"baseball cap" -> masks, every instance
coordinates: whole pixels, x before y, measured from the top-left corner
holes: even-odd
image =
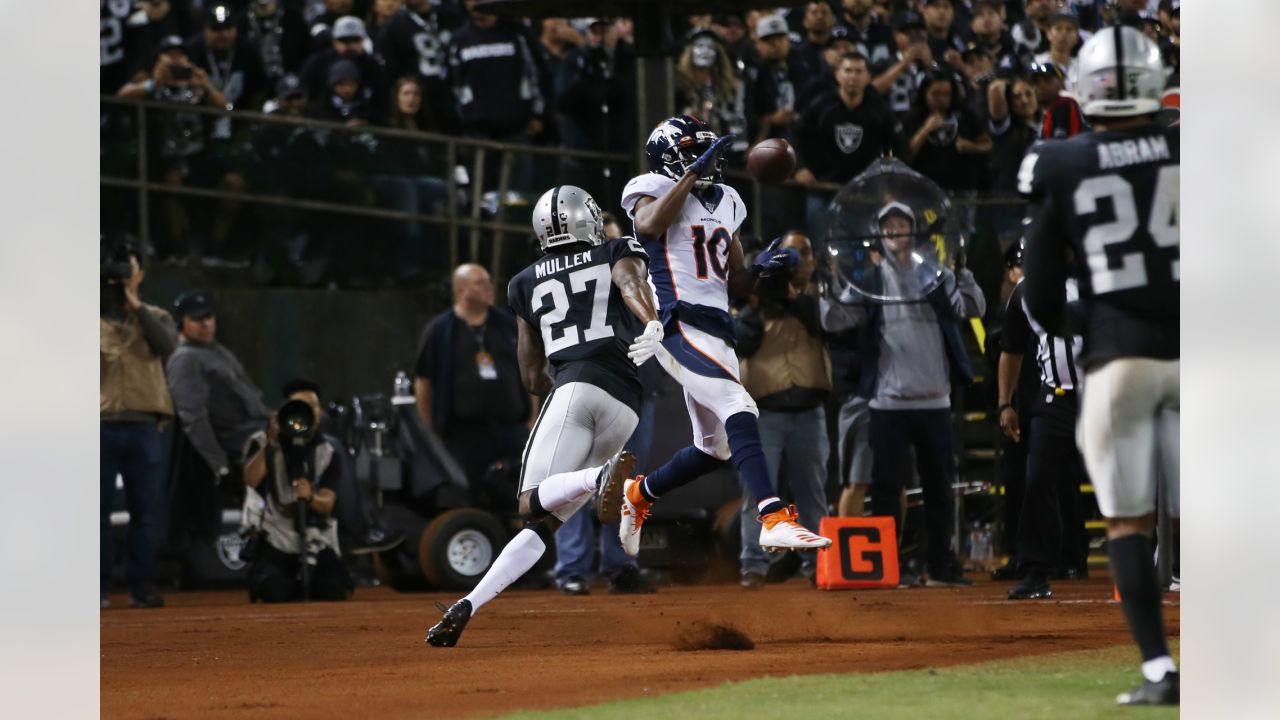
[[[287,74],[280,79],[276,86],[276,97],[281,98],[300,97],[306,94],[305,90],[301,82],[297,76],[293,74]]]
[[[914,228],[915,222],[915,218],[914,214],[909,207],[902,203],[897,201],[891,201],[882,207],[877,214],[876,219],[878,224],[894,214],[899,215],[909,220]]]
[[[201,290],[194,290],[181,294],[174,302],[174,314],[180,320],[185,317],[190,317],[194,319],[202,319],[215,314],[215,307],[209,295]]]
[[[346,80],[360,80],[360,72],[356,65],[348,59],[342,58],[336,61],[329,67],[327,79],[330,86]]]
[[[175,50],[183,50],[185,53],[185,46],[182,38],[178,35],[168,35],[161,39],[156,50],[157,54]]]
[[[332,38],[337,39],[358,38],[363,40],[368,38],[364,22],[358,18],[353,16],[345,16],[338,18],[333,24]]]
[[[781,34],[785,35],[789,33],[789,29],[785,20],[779,15],[774,14],[760,17],[757,21],[756,26],[756,35],[758,39],[763,39]]]
[[[1068,22],[1075,26],[1078,30],[1080,26],[1079,18],[1074,13],[1067,11],[1060,11],[1052,14],[1049,19],[1049,25],[1051,26],[1056,23],[1061,22]]]
[[[1052,63],[1047,62],[1045,63],[1032,63],[1028,69],[1028,76],[1033,79],[1042,76],[1049,75],[1057,78],[1061,80],[1065,80],[1065,73],[1061,68]]]
[[[925,24],[921,15],[913,11],[907,11],[898,16],[894,23],[894,30],[901,31],[914,28],[925,29]]]
[[[214,4],[205,10],[204,21],[205,27],[213,28],[217,29],[234,26],[236,19],[232,10],[228,5],[222,4]]]

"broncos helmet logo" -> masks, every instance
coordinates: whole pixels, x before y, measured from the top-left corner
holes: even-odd
[[[718,138],[708,124],[693,116],[681,115],[664,120],[655,127],[646,142],[645,150],[650,172],[657,173],[678,181],[687,171],[687,167],[703,153]],[[698,180],[699,187],[722,182],[724,159],[722,155],[713,166]]]

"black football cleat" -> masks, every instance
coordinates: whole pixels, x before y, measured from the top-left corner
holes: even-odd
[[[620,522],[621,518],[623,489],[624,483],[634,469],[637,460],[632,453],[623,450],[611,458],[602,468],[598,477],[595,496],[598,520],[602,523],[611,524]]]
[[[426,642],[434,647],[452,647],[456,645],[472,614],[472,605],[467,599],[461,599],[446,610],[442,604],[435,604],[443,613],[442,619],[428,630]]]
[[[1142,684],[1125,693],[1121,693],[1116,699],[1117,704],[1129,706],[1160,705],[1170,705],[1177,706],[1180,702],[1180,691],[1179,672],[1166,672],[1161,681],[1153,682],[1144,679]]]
[[[1030,570],[1021,580],[1008,590],[1007,597],[1011,600],[1025,600],[1049,598],[1052,594],[1050,584],[1045,573],[1037,570]]]

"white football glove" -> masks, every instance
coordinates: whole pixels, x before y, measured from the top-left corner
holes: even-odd
[[[662,324],[658,321],[650,321],[646,326],[645,331],[637,337],[629,349],[628,356],[638,367],[643,364],[656,354],[661,345],[664,333]]]

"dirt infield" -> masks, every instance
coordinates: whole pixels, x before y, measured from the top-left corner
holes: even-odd
[[[425,630],[440,617],[432,601],[453,602],[453,596],[399,594],[382,588],[362,589],[347,603],[273,606],[249,605],[243,592],[170,594],[165,610],[107,610],[101,614],[101,716],[117,718],[450,718],[486,716],[518,709],[562,707],[709,686],[727,680],[809,673],[894,670],[955,665],[1008,657],[1124,644],[1129,638],[1107,579],[1055,583],[1053,600],[1011,603],[1002,599],[1007,585],[981,581],[975,588],[819,592],[798,581],[747,593],[732,585],[667,587],[651,596],[609,596],[599,589],[589,597],[567,597],[551,591],[517,591],[501,597],[476,614],[457,648],[439,649],[424,645]],[[1179,632],[1178,594],[1166,598],[1166,620],[1174,636]],[[709,646],[753,649],[696,649]]]

